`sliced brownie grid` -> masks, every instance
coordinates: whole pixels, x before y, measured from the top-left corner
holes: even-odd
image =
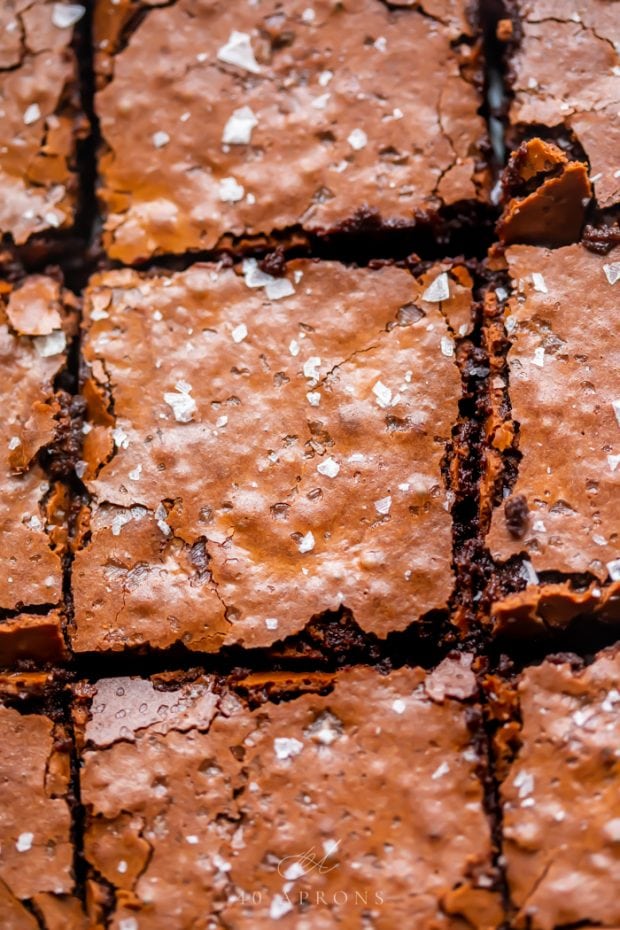
[[[620,390],[617,380],[620,357],[617,328],[614,253],[607,257],[592,254],[579,244],[552,251],[528,246],[513,246],[506,254],[513,293],[504,304],[499,324],[492,316],[486,333],[493,365],[490,379],[492,414],[487,424],[488,438],[487,470],[482,483],[482,506],[490,523],[485,542],[497,568],[491,589],[500,602],[492,605],[494,630],[528,634],[537,630],[565,628],[577,616],[591,615],[606,623],[620,621],[620,571],[618,531],[620,527]],[[507,345],[507,369],[502,360]]]
[[[171,276],[147,276],[128,271],[106,273],[93,281],[86,296],[84,354],[88,370],[84,388],[90,415],[80,471],[92,496],[91,516],[73,567],[75,621],[70,640],[77,651],[115,650],[136,646],[164,648],[178,642],[193,650],[216,651],[223,645],[266,646],[299,631],[317,614],[347,608],[362,629],[383,638],[433,611],[447,612],[453,587],[451,510],[458,484],[450,448],[461,392],[456,340],[471,330],[471,278],[464,266],[436,266],[419,277],[393,266],[365,270],[312,261],[291,262],[284,277],[271,277],[248,259],[241,270],[201,264]]]
[[[250,4],[242,0],[198,4],[185,0],[159,8],[155,4],[117,5],[112,2],[98,2],[95,23],[99,87],[94,103],[102,134],[99,195],[106,211],[104,244],[110,256],[127,264],[159,254],[211,248],[232,237],[269,236],[274,231],[324,232],[348,226],[360,212],[373,210],[387,229],[436,218],[443,207],[488,199],[489,178],[483,155],[486,127],[480,114],[479,44],[464,2],[432,4],[432,10],[395,9],[378,0],[300,2]]]
[[[485,766],[477,747],[476,682],[469,657],[445,662],[431,675],[415,668],[384,674],[362,666],[333,676],[294,676],[271,684],[271,701],[257,695],[253,679],[239,684],[236,692],[218,687],[212,678],[104,679],[82,689],[82,703],[77,709],[87,863],[115,892],[109,925],[153,930],[173,926],[178,930],[202,925],[235,928],[280,927],[409,927],[494,928],[502,917],[491,856],[491,840],[478,770]],[[239,696],[246,687],[254,697],[250,704]]]

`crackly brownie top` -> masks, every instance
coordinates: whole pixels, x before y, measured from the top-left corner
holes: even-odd
[[[143,642],[162,647],[180,640],[193,649],[215,650],[224,642],[264,646],[302,629],[314,614],[346,606],[364,629],[381,635],[403,628],[430,609],[446,607],[453,584],[451,568],[451,494],[443,464],[461,390],[453,337],[444,314],[463,332],[469,328],[471,279],[465,269],[435,267],[419,280],[395,266],[372,270],[308,261],[290,263],[285,277],[270,277],[249,260],[243,271],[202,265],[169,277],[148,277],[129,271],[107,273],[93,280],[87,296],[84,353],[92,375],[83,388],[90,405],[91,430],[86,436],[81,472],[96,502],[88,538],[75,563],[76,649],[117,648]]]
[[[603,0],[518,0],[520,19],[520,40],[510,63],[514,94],[510,114],[513,124],[568,127],[588,157],[596,196],[601,207],[609,207],[620,200],[620,165],[618,158],[620,139],[618,112],[620,105],[620,21],[617,4]]]
[[[617,310],[620,287],[620,256],[616,251],[605,257],[594,255],[577,244],[552,251],[524,246],[511,247],[506,253],[515,291],[508,304],[504,322],[511,345],[508,355],[512,416],[518,429],[518,476],[504,503],[496,509],[487,541],[494,559],[502,560],[524,551],[535,571],[589,572],[600,580],[620,578],[618,529],[620,525],[620,387],[616,376],[620,363]]]
[[[71,46],[75,24],[84,13],[84,6],[40,0],[16,0],[0,4],[0,112],[2,123],[2,143],[0,147],[0,234],[8,234],[20,245],[34,233],[69,226],[73,221],[76,187],[74,171],[75,135],[81,131],[78,93],[74,83],[77,76],[75,57]]]
[[[163,685],[130,678],[99,681],[93,688],[90,719],[83,730],[82,800],[87,809],[85,855],[97,872],[117,889],[114,927],[132,918],[141,930],[194,927],[209,913],[218,925],[238,928],[281,927],[359,928],[366,912],[374,927],[419,926],[492,928],[498,921],[497,899],[493,892],[490,833],[476,769],[479,760],[461,700],[476,695],[470,657],[446,661],[436,674],[409,669],[383,675],[364,667],[337,675],[327,694],[299,693],[280,703],[263,703],[251,710],[232,693],[215,694],[209,680]]]
[[[0,403],[3,414],[0,418],[0,532],[2,539],[0,550],[0,608],[10,609],[58,602],[61,597],[62,577],[57,534],[61,531],[55,527],[57,505],[49,481],[38,461],[39,453],[54,440],[61,412],[54,393],[53,380],[65,364],[67,344],[73,319],[63,302],[67,299],[56,280],[35,274],[14,287],[0,281]]]
[[[122,28],[132,8],[109,3],[99,2],[96,23],[100,84],[95,103],[103,138],[100,161],[101,196],[108,213],[104,236],[109,255],[129,263],[156,253],[213,247],[224,234],[260,234],[301,224],[308,230],[334,228],[364,206],[376,209],[388,223],[412,223],[416,212],[485,195],[478,145],[485,133],[474,81],[477,53],[462,3],[436,2],[426,15],[416,9],[391,9],[380,0],[266,2],[256,5],[240,0],[183,0],[158,10],[154,4],[137,26]]]
[[[555,927],[591,923],[613,927],[620,925],[620,902],[616,891],[620,882],[620,714],[620,652],[616,649],[600,655],[592,665],[575,673],[568,664],[545,663],[524,671],[518,688],[522,722],[519,752],[502,786],[504,847],[511,898],[519,910],[516,925],[539,930],[551,930]]]
[[[73,849],[70,839],[70,811],[66,800],[69,778],[69,756],[63,736],[50,719],[42,714],[22,714],[10,707],[0,706],[0,784],[2,792],[0,812],[0,912],[8,922],[2,926],[28,928],[39,926],[20,902],[48,894],[62,895],[72,892],[74,882],[72,874]]]

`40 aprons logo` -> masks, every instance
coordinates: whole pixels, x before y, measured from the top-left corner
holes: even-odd
[[[338,906],[379,907],[385,902],[382,892],[375,888],[370,889],[360,888],[353,890],[340,886],[337,875],[326,881],[317,881],[321,888],[313,888],[313,878],[323,877],[340,869],[340,863],[332,861],[341,841],[324,843],[324,855],[320,858],[314,845],[304,852],[283,857],[278,864],[277,871],[284,881],[281,892],[273,894],[261,891],[242,893],[242,902],[246,905],[263,906],[268,904],[270,917],[277,919],[297,907],[322,906]],[[303,887],[296,886],[296,881],[306,879],[303,883]]]

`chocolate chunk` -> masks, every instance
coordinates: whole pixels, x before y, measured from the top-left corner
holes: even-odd
[[[517,495],[507,499],[504,505],[504,510],[507,529],[511,535],[517,539],[523,538],[527,531],[529,524],[529,510],[526,497],[523,495]]]

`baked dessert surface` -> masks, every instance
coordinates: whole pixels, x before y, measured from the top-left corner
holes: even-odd
[[[614,3],[379,2],[293,4],[124,0],[77,4],[14,0],[0,11],[0,105],[4,119],[0,156],[0,708],[0,930],[218,930],[257,927],[446,930],[563,930],[618,926],[618,704],[620,402],[616,315],[620,271],[615,138],[620,79]]]

